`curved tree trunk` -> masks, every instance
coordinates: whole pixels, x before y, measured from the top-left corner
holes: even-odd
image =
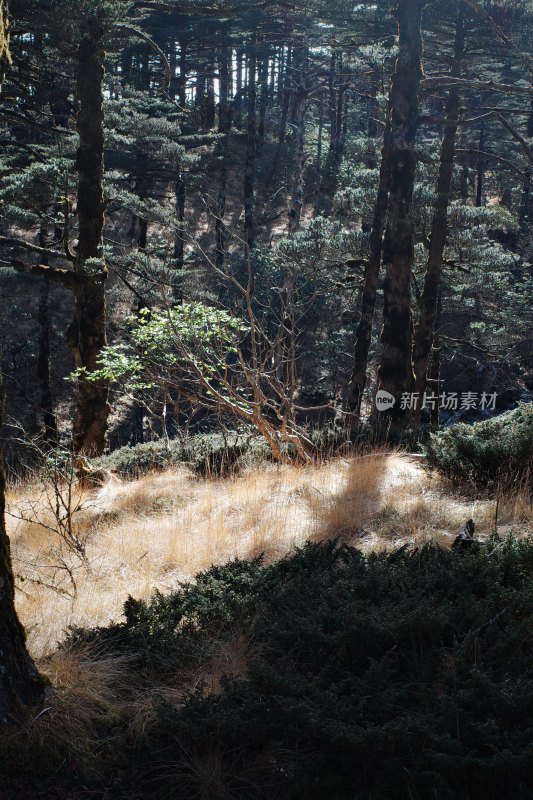
[[[75,267],[74,296],[74,318],[67,332],[67,341],[77,368],[85,368],[89,373],[97,368],[97,360],[106,342],[106,310],[105,287],[107,271],[103,256],[104,201],[103,188],[104,153],[103,100],[104,55],[101,23],[90,20],[78,50],[78,71],[77,88],[79,107],[77,126],[80,140],[77,155],[77,166],[79,175],[77,205],[79,225],[79,237]],[[109,411],[107,381],[91,382],[81,376],[78,382],[78,392],[73,434],[73,452],[89,455],[101,454],[104,449]]]
[[[421,398],[426,388],[428,377],[428,366],[434,340],[438,307],[441,290],[442,262],[447,235],[447,216],[451,193],[457,130],[460,110],[460,91],[458,86],[451,86],[448,95],[444,131],[441,148],[436,200],[432,224],[428,260],[420,304],[420,317],[415,331],[413,357],[415,376],[415,390]],[[462,1],[459,6],[454,49],[454,60],[451,76],[460,78],[465,41],[464,24],[464,6]]]
[[[383,246],[383,261],[385,269],[383,325],[381,337],[383,349],[378,373],[380,388],[394,396],[396,403],[387,413],[392,423],[398,426],[406,421],[406,412],[401,409],[400,399],[402,394],[410,389],[413,383],[412,344],[411,278],[414,259],[414,236],[411,208],[416,166],[415,141],[418,122],[420,81],[423,73],[421,60],[422,52],[421,17],[425,0],[401,0],[395,12],[399,31],[399,54],[393,75],[390,102],[391,116],[390,189],[387,221]]]

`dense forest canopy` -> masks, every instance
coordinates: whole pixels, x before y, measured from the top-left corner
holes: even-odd
[[[377,388],[395,397],[394,407],[384,412],[395,428],[432,420],[468,417],[504,410],[531,396],[533,366],[528,330],[531,283],[531,184],[533,116],[530,3],[507,1],[333,3],[83,2],[12,1],[10,5],[11,61],[2,89],[1,184],[2,360],[10,414],[32,432],[41,429],[51,441],[73,429],[74,449],[94,455],[113,445],[174,433],[188,426],[251,423],[276,448],[281,440],[297,442],[301,458],[313,457],[304,429],[329,421],[352,430],[371,413]],[[135,328],[173,308],[196,314],[198,329],[186,338],[169,321],[163,351],[139,360]],[[218,326],[220,312],[233,327],[232,343]],[[164,362],[169,351],[176,353],[175,364]],[[66,382],[75,365],[78,378]]]

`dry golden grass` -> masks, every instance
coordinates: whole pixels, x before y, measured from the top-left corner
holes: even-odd
[[[42,657],[64,638],[67,627],[104,625],[121,618],[123,604],[128,595],[147,600],[156,588],[167,592],[213,564],[264,553],[267,561],[274,560],[307,541],[337,537],[367,550],[390,548],[409,542],[435,541],[449,545],[467,518],[474,517],[478,536],[487,537],[495,528],[495,500],[472,501],[451,495],[438,478],[425,472],[420,459],[396,453],[380,452],[348,459],[337,459],[311,469],[267,465],[227,479],[200,480],[184,469],[148,475],[132,482],[111,481],[92,494],[86,489],[76,523],[86,547],[87,565],[61,552],[74,574],[75,592],[66,572],[57,565],[58,551],[53,534],[37,524],[8,519],[19,590],[17,596],[19,614],[27,630],[30,647],[37,657]],[[531,499],[524,486],[512,497],[500,496],[498,512],[499,532],[532,530]],[[39,487],[17,486],[7,496],[12,511],[38,496]],[[234,653],[219,654],[238,672],[246,658],[236,633]],[[229,669],[211,663],[214,692],[218,676]],[[43,508],[43,519],[50,523],[49,513]]]
[[[81,770],[88,775],[95,767],[96,746],[102,763],[107,758],[103,750],[109,747],[109,757],[113,756],[113,741],[111,736],[105,742],[99,741],[102,725],[112,717],[129,714],[129,707],[125,693],[125,687],[130,694],[135,690],[128,658],[99,654],[88,647],[78,645],[74,647],[64,647],[42,659],[38,666],[51,682],[41,710],[29,710],[28,715],[16,728],[11,727],[0,735],[0,753],[12,766],[13,773],[22,775],[27,771],[39,771],[41,766],[47,770],[56,769],[58,775],[67,774]]]
[[[495,529],[496,500],[473,501],[452,495],[440,478],[425,471],[419,458],[397,453],[378,452],[354,458],[333,460],[314,468],[264,466],[228,479],[200,480],[183,468],[122,483],[113,479],[98,490],[83,489],[77,498],[76,531],[86,548],[86,564],[58,547],[52,532],[39,524],[8,517],[15,570],[18,577],[17,605],[33,654],[51,686],[42,710],[32,713],[16,731],[0,737],[0,752],[17,774],[55,769],[58,775],[89,774],[94,770],[115,775],[121,768],[121,754],[150,739],[162,704],[175,707],[192,689],[215,695],[221,691],[224,677],[244,675],[259,646],[239,626],[205,645],[200,668],[176,665],[175,672],[149,677],[134,667],[133,656],[108,655],[86,644],[56,648],[70,626],[92,627],[120,619],[127,595],[147,600],[156,588],[167,592],[213,564],[264,553],[266,561],[274,560],[309,540],[318,541],[334,537],[369,551],[431,541],[449,545],[467,518],[474,517],[477,535],[483,539]],[[191,788],[191,797],[227,797],[233,778],[215,740],[211,750],[181,754],[180,761],[159,767]],[[511,494],[502,487],[498,494],[498,531],[532,532],[533,526],[531,499],[526,482]],[[7,499],[12,513],[34,503],[38,519],[53,527],[53,515],[42,501],[42,486],[20,485],[12,488]],[[238,765],[240,785],[249,778],[251,787],[261,782],[265,764],[253,762],[247,776]],[[60,556],[73,571],[76,588],[56,562]],[[282,763],[284,752],[264,755]]]

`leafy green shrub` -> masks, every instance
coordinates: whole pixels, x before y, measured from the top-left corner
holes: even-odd
[[[108,469],[125,478],[137,477],[152,471],[159,471],[181,464],[186,464],[201,476],[222,475],[254,461],[269,457],[269,449],[262,439],[246,436],[236,433],[225,436],[216,433],[194,435],[184,442],[176,439],[171,440],[168,445],[162,440],[119,448],[108,455],[92,460],[93,465],[98,469]]]
[[[237,625],[254,646],[244,675],[225,679],[222,693],[208,694],[201,685],[176,706],[162,702],[157,719],[135,753],[140,783],[156,797],[310,800],[529,800],[533,792],[533,661],[530,655],[533,616],[533,541],[495,540],[464,555],[437,547],[368,556],[337,543],[311,544],[271,566],[262,567],[259,561],[236,561],[200,574],[195,582],[168,596],[156,595],[150,604],[130,599],[126,605],[126,622],[106,629],[76,633],[101,647],[138,656],[141,671],[157,679],[180,670],[205,667],[215,640],[224,640]]]
[[[481,487],[485,487],[500,481],[510,483],[531,471],[531,461],[533,454],[533,404],[520,404],[518,408],[492,419],[470,425],[459,423],[432,435],[425,449],[429,465],[435,467],[454,482],[462,486],[466,483]]]

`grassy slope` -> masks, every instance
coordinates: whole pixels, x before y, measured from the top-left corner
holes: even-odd
[[[102,797],[115,775],[116,791],[133,798],[141,785],[145,796],[178,797],[300,797],[287,775],[297,775],[309,797],[344,798],[363,778],[349,771],[337,785],[331,771],[336,747],[342,762],[369,756],[367,736],[386,737],[371,759],[373,777],[360,797],[427,798],[424,760],[417,761],[416,776],[394,795],[386,780],[381,788],[376,752],[384,756],[388,772],[411,770],[403,749],[420,746],[421,729],[427,730],[434,669],[444,704],[460,703],[457,675],[470,682],[476,662],[490,652],[495,634],[501,637],[506,659],[527,652],[527,635],[519,642],[530,616],[525,554],[510,549],[491,564],[486,547],[470,563],[429,549],[423,559],[399,556],[399,572],[385,556],[377,564],[375,592],[361,572],[360,555],[347,556],[352,576],[337,597],[339,558],[327,547],[281,563],[277,560],[307,539],[317,543],[335,536],[366,551],[390,551],[405,543],[420,545],[431,540],[447,546],[465,519],[474,515],[482,540],[493,531],[495,504],[490,500],[474,503],[448,494],[437,477],[425,474],[419,460],[384,453],[350,460],[339,460],[315,469],[264,468],[225,480],[199,480],[183,469],[146,476],[134,482],[110,482],[95,494],[80,492],[79,534],[86,539],[89,570],[75,564],[77,595],[57,563],[57,543],[37,524],[11,522],[16,570],[27,579],[20,584],[19,605],[34,650],[55,688],[44,715],[26,725],[19,737],[0,743],[12,768],[33,779],[30,762],[38,765],[52,794],[72,784],[73,797],[82,798],[81,782]],[[376,684],[360,697],[354,683],[348,691],[350,702],[367,704],[373,695],[389,691],[389,654],[407,629],[402,621],[417,611],[433,579],[437,593],[409,625],[429,625],[419,642],[402,640],[409,671],[397,670],[384,711],[366,709],[365,724],[370,730],[356,744],[354,730],[340,734],[338,712],[328,721],[324,703],[343,703],[342,675],[354,669],[359,682],[359,660],[345,664],[347,644],[338,638],[361,617],[350,652],[359,652]],[[212,564],[256,557],[262,551],[269,567],[238,565],[230,582],[225,571],[214,571],[191,601],[184,618],[197,620],[178,641],[174,638],[181,600],[128,605],[129,632],[114,627],[118,644],[110,646],[105,634],[55,648],[69,624],[91,627],[121,620],[127,594],[147,601],[155,588],[167,592]],[[493,703],[519,703],[530,678],[493,673],[492,653],[476,693],[490,688]],[[531,526],[531,507],[525,494],[499,501],[500,531],[525,534]],[[440,758],[449,768],[462,751],[462,744],[437,749],[438,798],[474,798],[463,769],[453,795],[446,788]],[[266,733],[259,724],[266,712],[258,699],[265,691],[292,709],[290,718],[276,715]],[[497,616],[507,603],[509,570],[518,569],[520,586],[511,586],[516,638],[504,645],[507,613]],[[35,487],[14,487],[9,498],[12,509],[39,497]],[[303,779],[316,757],[318,730],[327,756],[310,786]],[[486,709],[475,719],[477,696],[464,700],[468,726],[487,725]],[[503,748],[506,709],[502,709],[489,749]],[[401,731],[409,707],[414,714],[414,740],[407,742]],[[450,719],[444,711],[437,738],[450,737]],[[311,663],[316,651],[319,665],[331,664],[319,680]],[[127,776],[140,753],[139,774],[134,787]],[[481,625],[466,656],[453,642],[468,642]],[[244,722],[255,713],[256,738]],[[403,585],[412,599],[401,611]],[[308,729],[309,713],[317,719],[315,734]],[[412,683],[420,700],[408,700]],[[301,702],[310,706],[298,722]],[[299,664],[307,647],[309,665]],[[416,563],[425,577],[417,584]],[[379,627],[393,632],[389,641]],[[359,591],[368,600],[355,602]],[[246,708],[243,719],[235,708]]]

